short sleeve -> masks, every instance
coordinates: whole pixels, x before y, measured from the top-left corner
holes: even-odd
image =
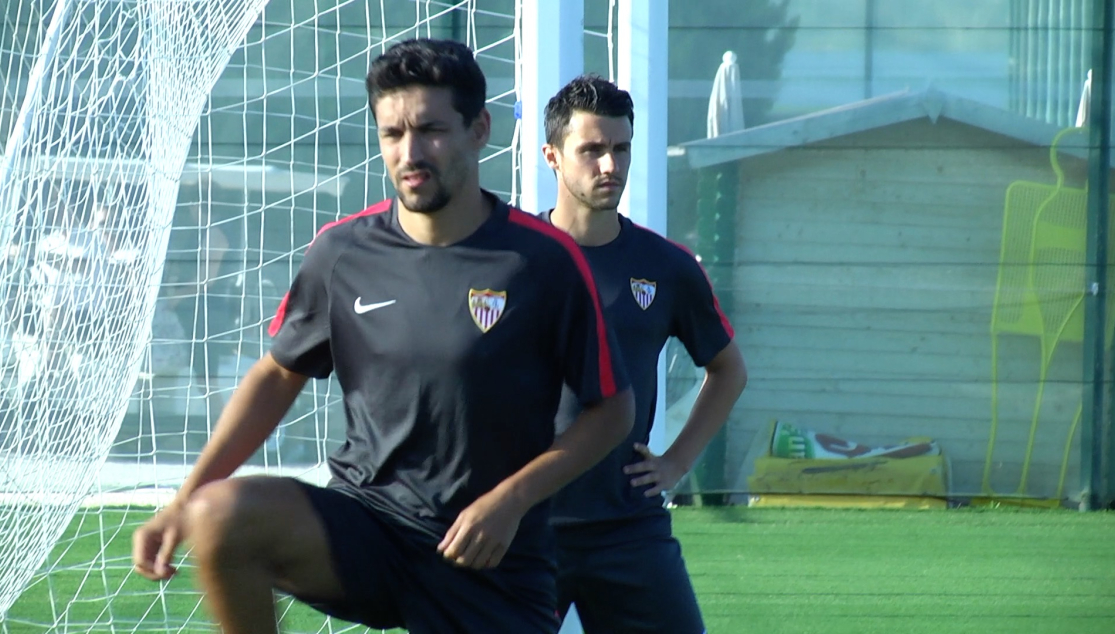
[[[327,378],[333,370],[333,364],[330,342],[329,283],[339,250],[331,232],[321,232],[307,251],[303,261],[269,328],[272,338],[271,355],[279,365],[293,372],[314,378]]]
[[[569,291],[561,295],[563,303],[559,312],[558,335],[555,339],[566,386],[575,394],[582,405],[591,405],[626,389],[629,385],[614,334],[605,319],[595,282],[588,264],[578,249],[573,255],[568,278]]]
[[[692,255],[679,249],[677,270],[679,277],[675,285],[679,297],[673,302],[674,312],[672,320],[671,335],[679,339],[697,366],[704,367],[732,341],[734,333],[729,321],[721,309],[708,277],[703,268]]]

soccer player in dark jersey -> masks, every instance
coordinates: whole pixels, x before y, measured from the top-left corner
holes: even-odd
[[[572,81],[550,100],[545,110],[546,144],[542,150],[558,181],[557,207],[541,216],[576,239],[588,259],[601,294],[607,319],[614,329],[636,400],[636,423],[627,441],[554,497],[553,519],[559,544],[559,608],[563,616],[573,603],[588,634],[660,633],[665,634],[700,634],[705,628],[661,494],[675,486],[723,424],[746,384],[745,364],[703,269],[688,251],[616,212],[627,179],[632,149],[633,105],[629,94],[597,76],[582,76]],[[678,337],[696,364],[705,368],[705,379],[686,424],[672,445],[659,457],[647,448],[656,403],[658,358],[669,337]],[[576,418],[581,410],[572,392],[563,401],[557,425],[559,430]]]
[[[222,414],[213,435],[173,502],[135,533],[132,550],[136,571],[152,580],[171,577],[174,547],[184,538],[191,544],[208,605],[226,633],[276,632],[273,590],[286,592],[324,612],[376,628],[405,627],[413,634],[557,632],[555,573],[546,499],[605,455],[629,433],[635,408],[587,263],[570,237],[535,217],[510,208],[479,188],[479,154],[490,136],[484,77],[467,46],[447,41],[415,40],[394,45],[373,63],[366,82],[385,164],[398,196],[324,227],[315,239],[272,324],[273,347],[244,378]],[[346,442],[329,458],[332,480],[325,489],[278,477],[228,478],[271,433],[307,381],[335,373],[343,391],[347,420]],[[565,383],[587,407],[570,430],[555,440],[553,423]]]

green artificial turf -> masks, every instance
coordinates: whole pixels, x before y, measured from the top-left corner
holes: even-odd
[[[1115,514],[1062,511],[969,510],[932,511],[759,509],[729,508],[674,509],[674,523],[711,634],[776,633],[798,634],[943,633],[1109,634],[1115,631]],[[147,516],[145,511],[103,510],[78,515],[48,561],[51,574],[41,576],[14,605],[0,630],[22,634],[53,632],[212,632],[187,569],[164,587],[129,574],[130,530]],[[284,601],[284,632],[340,632],[349,627],[339,622],[328,623],[314,611]]]
[[[1115,633],[1115,513],[1087,514],[1066,511],[958,510],[941,511],[721,509],[675,511],[675,533],[684,545],[686,558],[711,633],[859,634],[868,632],[921,633]]]

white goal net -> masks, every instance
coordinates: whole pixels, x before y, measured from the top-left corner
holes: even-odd
[[[472,46],[488,78],[494,132],[482,168],[483,185],[509,200],[517,196],[517,0],[428,1],[178,0],[19,0],[0,7],[0,142],[6,147],[0,167],[0,346],[0,633],[210,631],[189,567],[164,586],[131,573],[131,532],[181,484],[237,381],[268,345],[266,328],[317,227],[392,194],[378,155],[363,80],[370,61],[393,42],[410,37],[454,38]],[[324,479],[324,461],[343,431],[343,413],[335,383],[324,381],[310,385],[276,433],[244,469]],[[332,632],[350,628],[282,601],[284,632]]]
[[[0,300],[4,368],[0,390],[0,528],[0,612],[8,609],[67,526],[107,454],[120,426],[149,332],[180,172],[210,86],[253,21],[263,0],[185,1],[180,2],[61,0],[48,5],[36,2],[8,3],[4,21],[22,55],[8,55],[4,62],[5,150],[0,165],[0,243],[4,246]]]

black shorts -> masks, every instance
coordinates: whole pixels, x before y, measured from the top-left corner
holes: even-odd
[[[682,557],[680,544],[671,536],[668,527],[665,532],[641,530],[638,520],[616,523],[609,527],[597,527],[570,540],[569,530],[559,541],[558,562],[558,601],[560,615],[564,617],[571,604],[575,605],[585,634],[703,634],[705,630],[699,607]],[[652,523],[658,523],[658,518],[646,518]]]
[[[347,599],[338,603],[304,602],[325,614],[374,628],[406,628],[410,634],[552,634],[558,631],[555,582],[552,569],[521,565],[513,559],[506,559],[495,569],[478,571],[456,567],[446,561],[427,540],[410,536],[407,529],[384,519],[375,511],[343,492],[302,483],[316,511],[326,527],[334,568],[346,591]]]

